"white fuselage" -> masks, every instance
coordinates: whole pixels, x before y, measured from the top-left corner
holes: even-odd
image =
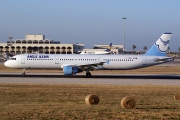
[[[163,63],[168,62],[173,60],[173,59],[169,57],[158,56],[154,56],[134,55],[86,55],[72,54],[66,55],[68,54],[20,54],[22,55],[17,55],[12,58],[12,59],[5,62],[5,66],[13,68],[19,68],[26,69],[30,68],[35,69],[59,69],[63,68],[64,65],[69,65],[78,66],[87,65],[91,64],[91,65],[99,63],[103,63],[102,65],[98,65],[97,64],[96,69],[112,69],[110,70],[117,69],[133,69],[145,67]],[[164,58],[168,60],[164,61],[159,61],[155,59],[165,59]]]

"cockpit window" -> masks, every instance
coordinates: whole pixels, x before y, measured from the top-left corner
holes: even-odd
[[[12,58],[12,60],[16,60],[16,58]]]

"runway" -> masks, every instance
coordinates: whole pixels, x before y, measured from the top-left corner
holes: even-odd
[[[86,78],[85,75],[81,75],[65,76],[61,74],[60,75],[56,73],[57,74],[44,74],[46,73],[40,74],[34,73],[28,74],[24,77],[19,73],[15,73],[11,74],[7,73],[9,74],[0,74],[0,83],[23,84],[101,84],[120,85],[118,84],[125,85],[168,85],[180,85],[180,75],[136,75],[138,74],[134,75],[103,75],[101,74],[93,75],[92,78]]]
[[[154,74],[155,75],[151,74],[93,74],[91,78],[87,78],[87,79],[95,78],[112,79],[179,79],[180,81],[180,75],[174,75]],[[29,78],[73,78],[71,79],[76,78],[86,78],[86,76],[84,75],[86,74],[80,74],[69,76],[64,75],[61,73],[26,73],[26,76],[22,76],[22,74],[20,73],[0,73],[0,77],[15,77],[22,78],[20,77]]]

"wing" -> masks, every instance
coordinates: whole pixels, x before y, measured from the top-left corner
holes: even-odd
[[[86,69],[91,70],[92,70],[96,69],[98,65],[102,65],[107,62],[93,62],[91,63],[86,64],[82,64],[76,65],[79,67],[84,70],[88,70]]]
[[[85,64],[87,63],[81,64],[65,64],[61,65],[61,69],[62,68],[65,66],[76,66],[84,70],[88,70],[86,69],[90,70],[94,70],[98,65],[102,65],[107,62],[91,62],[89,63]]]

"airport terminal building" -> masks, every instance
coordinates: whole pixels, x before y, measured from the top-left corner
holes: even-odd
[[[50,39],[45,39],[45,35],[41,35],[42,34],[38,35],[25,35],[25,39],[19,39],[13,40],[15,39],[11,39],[5,43],[0,43],[0,54],[6,53],[10,53],[14,55],[18,54],[33,53],[53,54],[76,54],[80,51],[101,51],[105,50],[108,46],[109,45],[94,45],[94,48],[92,49],[84,49],[84,44],[62,44],[58,41],[48,40]],[[123,48],[123,46],[121,45],[113,45],[111,50],[117,54],[122,52]]]
[[[53,54],[74,54],[78,52],[76,51],[82,51],[84,48],[84,44],[60,44],[60,42],[55,41],[47,39],[45,39],[45,35],[25,35],[25,39],[10,40],[5,43],[0,43],[0,52],[1,54],[7,52],[11,53],[12,54],[19,54],[32,53],[36,53]]]

